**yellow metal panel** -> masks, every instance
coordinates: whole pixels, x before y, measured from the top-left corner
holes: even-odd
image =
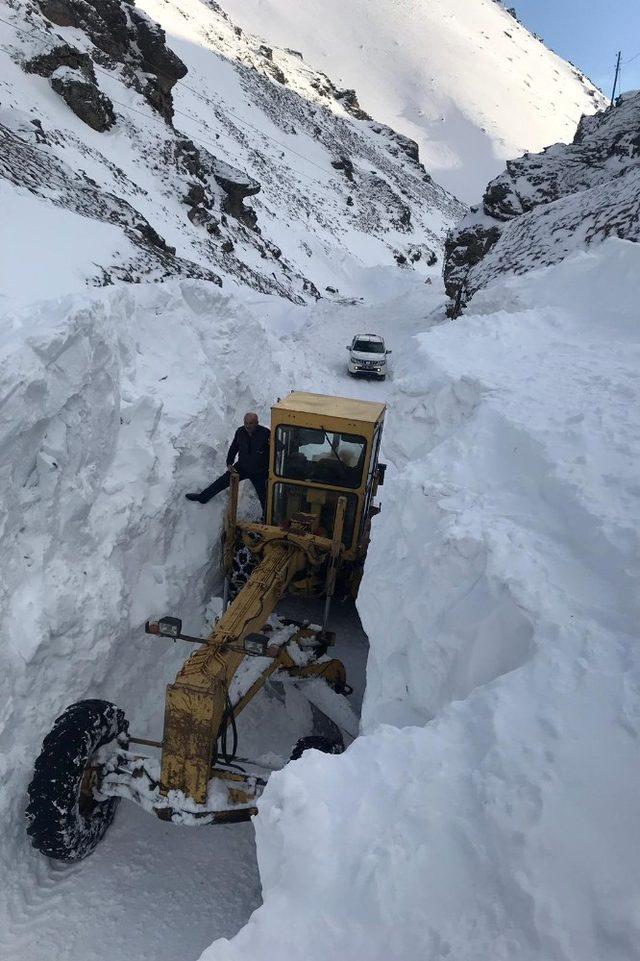
[[[161,769],[161,789],[164,794],[171,790],[180,790],[197,802],[205,803],[213,750],[225,705],[225,688],[222,681],[212,683],[209,691],[199,690],[175,684],[168,686],[165,705],[165,722]]]
[[[296,412],[312,414],[327,418],[337,418],[371,424],[375,424],[385,412],[385,405],[381,403],[366,401],[358,399],[332,396],[299,391],[294,391],[282,399],[272,407],[272,412]]]

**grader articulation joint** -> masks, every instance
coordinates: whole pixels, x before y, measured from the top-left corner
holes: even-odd
[[[238,476],[232,474],[224,531],[222,563],[224,577],[223,610],[207,638],[183,635],[181,619],[169,615],[146,623],[147,634],[198,644],[166,691],[163,739],[158,742],[128,736],[128,725],[121,710],[105,701],[84,701],[72,706],[57,720],[36,763],[27,813],[32,844],[48,856],[63,860],[77,860],[87,855],[104,834],[120,798],[131,799],[163,819],[189,825],[247,820],[256,813],[256,802],[266,783],[264,766],[237,756],[236,717],[275,674],[296,679],[295,684],[322,677],[337,694],[349,691],[343,664],[326,653],[335,636],[328,628],[331,601],[337,589],[344,595],[356,596],[368,547],[371,519],[379,510],[372,502],[385,471],[378,459],[385,407],[381,404],[305,393],[292,393],[272,408],[272,433],[265,523],[250,523],[238,519]],[[322,626],[278,617],[275,623],[269,621],[287,592],[325,597]],[[338,733],[331,744],[315,736],[303,738],[293,757],[309,745],[336,752],[344,748],[339,728],[328,718]],[[160,747],[160,759],[131,751],[133,743]],[[247,658],[253,659],[254,668],[239,670]]]

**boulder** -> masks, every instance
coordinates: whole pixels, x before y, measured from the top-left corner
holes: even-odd
[[[204,186],[200,183],[191,183],[183,199],[183,202],[193,208],[202,205],[207,207],[206,198],[206,192]]]
[[[344,172],[347,179],[352,182],[353,180],[353,170],[354,170],[352,161],[346,156],[342,155],[338,159],[331,161],[331,165],[334,169],[339,170]]]
[[[217,235],[220,233],[219,228],[219,222],[204,206],[194,206],[188,211],[188,216],[190,220],[194,225],[203,227],[210,235]]]
[[[51,77],[51,86],[64,100],[73,112],[85,123],[97,131],[102,132],[112,127],[115,122],[115,113],[111,101],[78,69],[63,66],[55,70]]]

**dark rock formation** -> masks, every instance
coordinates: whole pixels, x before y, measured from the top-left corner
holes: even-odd
[[[366,120],[371,120],[370,116],[361,108],[355,90],[351,89],[337,89],[334,93],[335,98],[341,102],[350,115],[357,119]]]
[[[445,289],[451,302],[448,312],[450,316],[457,316],[461,311],[465,294],[465,280],[471,268],[479,264],[500,237],[500,228],[496,225],[486,225],[472,222],[465,226],[475,215],[477,208],[472,208],[472,212],[457,231],[450,234],[445,241],[444,270]]]
[[[73,26],[85,31],[95,46],[107,59],[127,66],[132,72],[132,83],[154,108],[170,123],[173,116],[173,105],[171,91],[177,81],[186,75],[187,68],[174,52],[167,47],[165,34],[161,27],[134,6],[131,0],[40,0],[40,7],[47,18],[60,26]]]
[[[347,179],[351,182],[353,182],[353,163],[347,156],[341,156],[336,160],[330,161],[333,168],[344,172]]]
[[[144,59],[142,65],[145,70],[175,82],[185,76],[187,72],[186,66],[172,50],[166,46],[164,30],[141,11],[132,6],[129,13],[130,18],[136,29],[136,40],[140,51]]]
[[[44,77],[50,77],[60,67],[66,66],[74,70],[80,70],[87,80],[96,83],[96,78],[93,63],[89,55],[68,44],[62,44],[52,48],[48,51],[34,57],[25,63],[24,68],[28,73],[34,73]]]
[[[51,86],[64,100],[73,112],[85,123],[97,131],[102,132],[110,128],[115,122],[115,115],[112,103],[80,70],[75,70],[68,67],[60,67],[51,75]]]
[[[250,229],[255,229],[257,221],[257,215],[253,209],[244,205],[245,198],[257,194],[260,190],[260,184],[240,171],[210,156],[211,166],[211,172],[216,182],[226,194],[223,204],[223,210],[231,216],[242,222]]]
[[[189,210],[188,215],[191,222],[198,226],[202,226],[210,235],[217,235],[220,233],[219,226],[219,221],[213,216],[209,210],[202,206],[194,206]]]
[[[195,207],[200,205],[207,206],[206,199],[206,193],[205,189],[201,183],[193,183],[190,186],[182,201],[191,207]]]
[[[534,268],[557,263],[573,251],[611,236],[640,241],[640,92],[625,94],[606,110],[581,119],[572,144],[555,144],[539,154],[528,154],[507,163],[505,172],[491,182],[486,189],[481,206],[472,208],[470,213],[448,237],[445,248],[444,277],[447,293],[450,298],[449,315],[457,316],[475,292],[506,272],[523,273]]]

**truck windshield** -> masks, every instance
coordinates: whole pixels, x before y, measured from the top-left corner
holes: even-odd
[[[281,477],[329,485],[344,488],[356,488],[360,486],[366,457],[366,441],[363,437],[329,430],[281,425],[276,428],[275,462],[275,473]]]
[[[385,352],[385,348],[384,343],[377,341],[363,339],[359,339],[354,341],[352,349],[359,352],[382,354]]]
[[[274,485],[273,516],[273,523],[277,525],[286,525],[296,513],[312,514],[317,520],[315,532],[327,538],[332,536],[338,498],[343,495],[348,499],[344,522],[342,541],[347,549],[351,546],[358,503],[357,495],[315,488],[306,488],[298,484],[278,483]]]

